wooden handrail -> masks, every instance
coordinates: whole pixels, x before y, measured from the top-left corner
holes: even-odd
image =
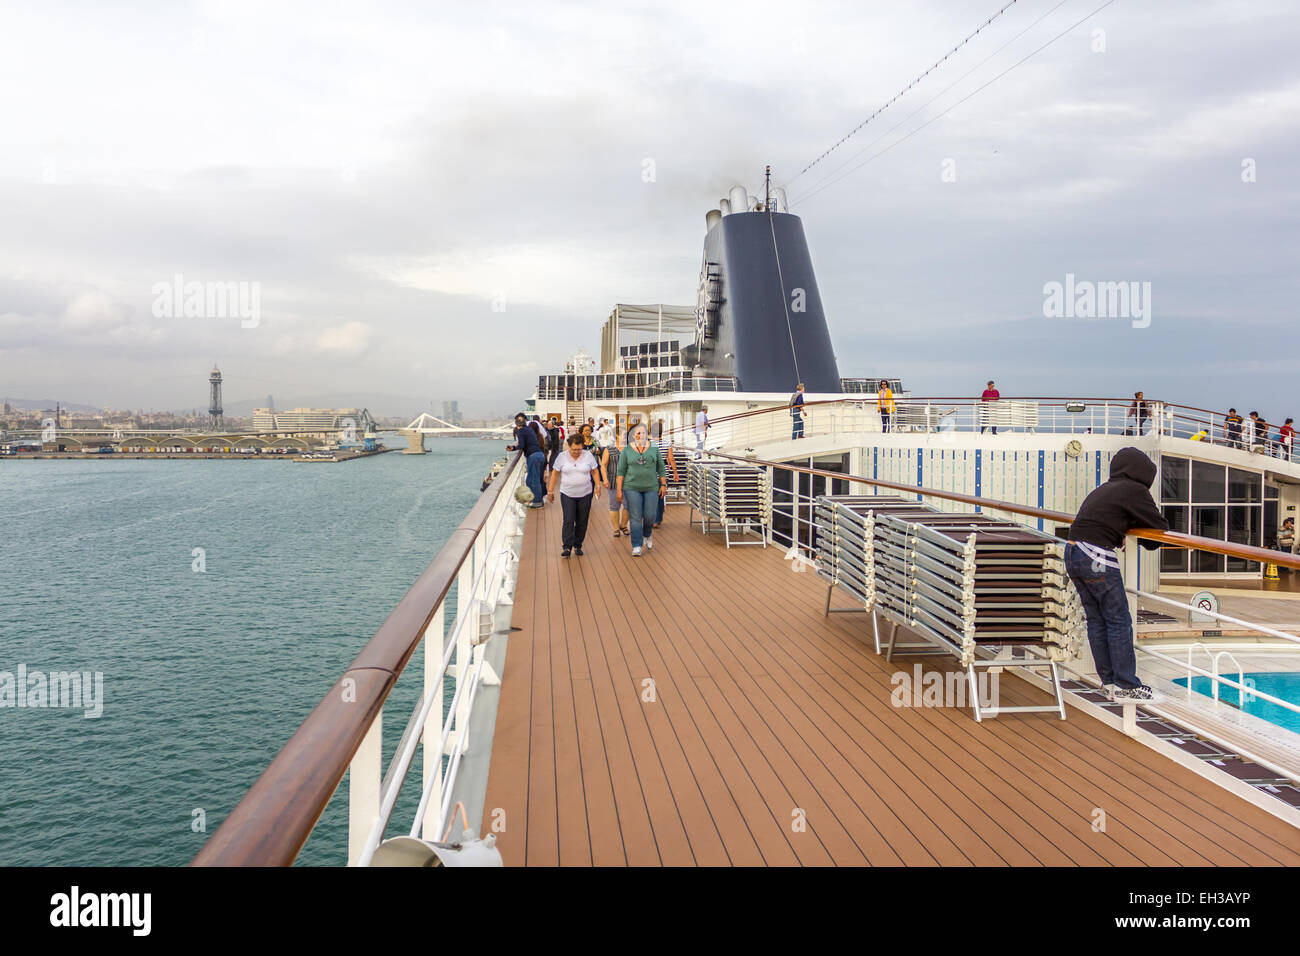
[[[1074,523],[1075,515],[1016,503],[872,478],[725,453],[717,451],[706,451],[705,455],[724,458],[748,464],[779,468],[795,472],[868,485],[960,502],[1065,524]],[[1177,532],[1170,532],[1153,529],[1136,528],[1127,532],[1130,536],[1188,549],[1207,551],[1228,556],[1300,569],[1300,556],[1255,546],[1233,544],[1225,541]]]
[[[287,866],[296,858],[345,774],[352,759],[396,681],[417,648],[438,607],[442,604],[515,467],[520,467],[522,452],[516,452],[509,465],[497,476],[431,562],[328,693],[320,701],[192,861],[194,866]]]

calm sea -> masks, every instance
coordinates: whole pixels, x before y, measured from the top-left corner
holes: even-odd
[[[103,714],[88,720],[80,710],[0,707],[0,865],[179,865],[189,861],[403,595],[477,499],[482,478],[505,444],[474,439],[433,439],[429,456],[390,454],[335,465],[252,461],[0,461],[0,672],[73,670],[103,673]],[[343,864],[346,856],[346,784],[339,791],[300,857],[301,864]],[[419,656],[385,710],[385,752],[391,752],[419,687]],[[403,793],[402,806],[413,805],[417,794]]]

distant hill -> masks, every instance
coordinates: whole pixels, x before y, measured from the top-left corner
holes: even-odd
[[[37,411],[56,408],[56,399],[51,398],[38,400],[8,397],[0,397],[0,400],[8,402],[11,407],[22,410]],[[75,413],[95,413],[101,411],[101,407],[75,403],[60,402],[59,404],[62,410]]]

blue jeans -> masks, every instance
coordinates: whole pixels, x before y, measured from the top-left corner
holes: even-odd
[[[624,489],[624,500],[629,513],[629,525],[633,548],[641,547],[644,539],[651,537],[654,518],[657,507],[658,491],[633,491]]]
[[[534,493],[534,503],[543,503],[544,493],[542,475],[546,462],[546,453],[538,451],[528,455],[526,483],[529,489]]]
[[[804,422],[802,416],[795,418],[793,422],[792,436],[792,440],[802,438],[804,434]]]
[[[1125,689],[1141,686],[1136,674],[1136,663],[1129,607],[1120,570],[1111,567],[1095,566],[1093,559],[1074,543],[1069,543],[1066,552],[1066,569],[1080,596],[1086,615],[1088,638],[1099,678],[1103,684],[1112,684]]]

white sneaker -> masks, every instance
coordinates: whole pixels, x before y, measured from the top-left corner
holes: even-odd
[[[1134,702],[1155,704],[1163,701],[1163,695],[1144,684],[1140,684],[1136,688],[1124,688],[1116,687],[1113,694],[1113,702]]]
[[[652,538],[646,538],[644,541],[644,549],[648,550],[652,549],[653,543]]]
[[[638,547],[634,547],[632,550],[632,556],[641,556],[642,552],[642,548]]]

